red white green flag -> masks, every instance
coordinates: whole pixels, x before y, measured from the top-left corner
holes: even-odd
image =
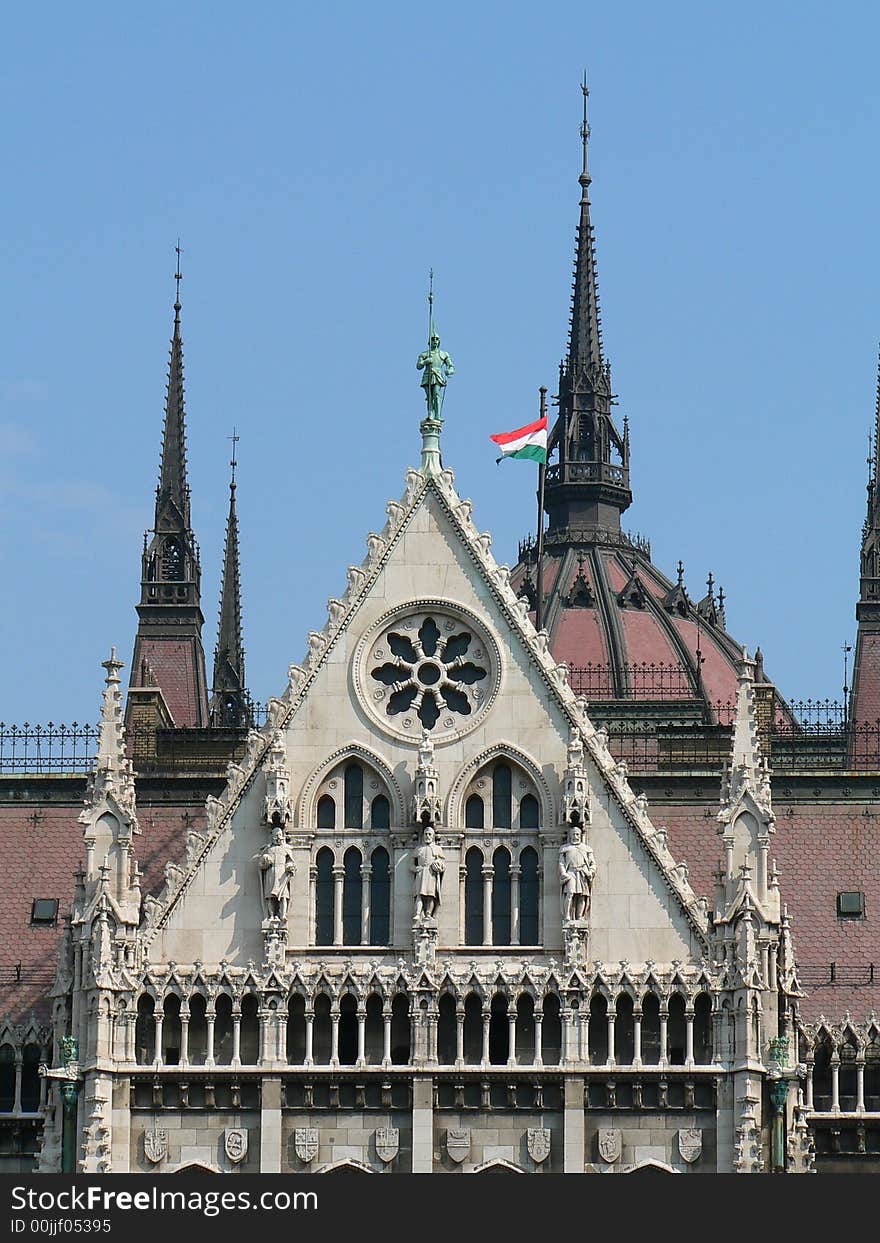
[[[496,461],[500,462],[506,458],[525,459],[547,464],[547,436],[548,420],[546,416],[515,431],[493,435],[489,438],[499,447],[501,455]]]

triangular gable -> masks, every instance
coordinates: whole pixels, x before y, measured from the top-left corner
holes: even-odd
[[[288,686],[280,699],[270,699],[266,726],[249,734],[246,752],[240,763],[229,765],[229,780],[218,798],[208,798],[206,838],[185,869],[172,869],[165,890],[151,907],[143,939],[146,947],[169,921],[253,783],[278,731],[288,729],[309,698],[310,692],[373,589],[424,505],[436,505],[491,598],[505,629],[528,667],[540,678],[548,704],[553,706],[569,729],[579,732],[600,781],[620,809],[698,940],[708,949],[708,919],[705,901],[697,899],[687,881],[685,868],[677,867],[668,849],[665,832],[654,830],[642,799],[637,799],[628,782],[624,763],[616,762],[608,750],[604,733],[596,730],[586,713],[586,699],[575,695],[568,683],[568,668],[552,659],[545,632],[536,632],[529,617],[527,601],[518,598],[510,585],[510,568],[497,563],[491,552],[491,536],[478,532],[471,519],[472,503],[457,496],[450,469],[432,475],[409,469],[402,501],[387,503],[388,520],[381,533],[368,535],[368,553],[361,565],[348,568],[348,587],[342,598],[331,600],[324,629],[309,634],[309,651],[302,665],[290,665]]]

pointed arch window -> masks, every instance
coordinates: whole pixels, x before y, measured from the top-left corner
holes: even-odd
[[[511,939],[511,895],[510,872],[510,855],[507,849],[500,847],[494,852],[493,859],[492,910],[492,945],[510,945]]]
[[[482,874],[483,856],[479,849],[473,847],[467,851],[465,869],[465,941],[467,945],[481,945],[483,941],[483,913],[484,891]]]
[[[363,829],[363,810],[364,780],[363,769],[357,764],[352,763],[347,766],[344,773],[344,828],[358,830]]]
[[[320,829],[326,829],[333,830],[336,826],[336,807],[334,799],[329,795],[323,795],[319,800],[317,806],[317,827]]]
[[[344,872],[343,885],[343,943],[347,945],[357,945],[361,943],[361,918],[363,885],[361,871],[361,852],[352,846],[345,853],[343,861]]]
[[[172,536],[165,540],[162,553],[162,578],[168,582],[178,582],[184,579],[184,559],[183,550],[180,542],[177,538]]]
[[[520,854],[520,945],[540,945],[539,914],[539,862],[537,852],[531,847],[525,847]]]
[[[390,828],[390,804],[388,798],[384,795],[377,795],[371,803],[370,826],[372,830],[386,830]]]
[[[378,847],[371,853],[370,916],[369,941],[371,945],[387,945],[390,941],[390,860],[388,852],[384,847]]]
[[[465,827],[478,830],[484,829],[485,813],[485,807],[484,802],[481,796],[474,794],[467,799],[465,811]]]
[[[493,828],[510,828],[512,824],[512,773],[508,764],[499,763],[494,766],[492,781],[493,817]]]
[[[334,892],[333,871],[334,859],[332,851],[325,847],[318,851],[316,859],[316,906],[315,921],[317,945],[332,945],[334,930]]]

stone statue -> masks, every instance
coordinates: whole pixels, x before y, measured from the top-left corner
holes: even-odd
[[[569,829],[569,841],[560,849],[559,862],[559,873],[562,884],[563,918],[570,921],[582,921],[589,915],[592,884],[596,868],[593,852],[589,846],[582,843],[582,830],[577,824]]]
[[[415,920],[434,919],[440,904],[442,880],[445,869],[445,861],[442,848],[435,842],[434,828],[428,824],[423,831],[423,844],[416,852],[414,858],[415,880]]]
[[[296,870],[293,849],[285,842],[282,828],[276,825],[273,829],[271,843],[260,852],[257,860],[261,875],[261,891],[265,918],[276,918],[286,921],[290,895],[291,882]]]
[[[420,354],[417,363],[417,369],[424,371],[421,386],[425,391],[428,410],[428,417],[439,421],[442,417],[441,413],[447,380],[454,374],[454,366],[449,354],[440,348],[440,338],[435,329],[431,314],[428,349]],[[433,305],[433,291],[429,295],[429,305]]]

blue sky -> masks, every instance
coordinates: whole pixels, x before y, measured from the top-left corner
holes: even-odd
[[[112,642],[131,658],[142,534],[152,518],[173,300],[174,242],[181,235],[190,471],[194,526],[202,548],[206,651],[213,653],[232,425],[239,430],[239,485],[248,681],[258,699],[277,692],[334,597],[417,457],[422,406],[415,359],[424,342],[427,268],[435,268],[438,325],[457,366],[445,407],[444,455],[502,561],[534,523],[531,467],[496,464],[488,436],[534,418],[539,384],[553,385],[565,338],[578,187],[580,72],[590,68],[593,194],[605,343],[632,432],[634,504],[624,521],[651,538],[655,563],[671,575],[680,556],[692,596],[702,596],[708,569],[728,592],[728,629],[743,643],[763,646],[767,670],[787,696],[840,694],[843,642],[852,637],[880,316],[877,237],[880,9],[866,3],[689,4],[408,5],[154,4],[143,9],[108,4],[20,6],[5,13],[0,95],[5,190],[0,202],[3,289],[0,301],[0,569],[3,584],[1,718],[9,722],[95,718],[105,657]]]

